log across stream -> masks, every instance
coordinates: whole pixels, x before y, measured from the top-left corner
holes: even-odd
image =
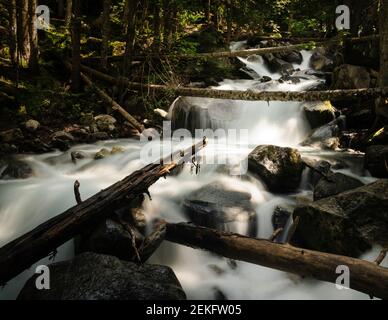
[[[40,155],[25,155],[21,158],[33,167],[34,176],[26,180],[0,181],[0,247],[76,204],[73,189],[74,180],[78,180],[81,184],[80,191],[82,199],[86,199],[143,167],[139,157],[142,144],[138,141],[127,139],[75,146],[67,152],[56,152]],[[370,299],[367,294],[349,290],[339,290],[332,284],[303,278],[280,271],[240,261],[230,261],[237,256],[226,258],[206,252],[171,243],[165,242],[148,261],[171,266],[182,284],[189,298],[214,298],[221,293],[231,299],[310,299],[314,298],[327,299]],[[152,200],[147,197],[144,203],[144,209],[148,222],[158,217],[175,224],[189,219],[182,208],[181,203],[191,192],[205,187],[211,183],[217,183],[239,192],[248,192],[251,196],[250,201],[257,217],[257,237],[267,239],[271,236],[273,229],[271,219],[274,208],[278,205],[284,205],[295,201],[295,195],[279,195],[268,192],[261,182],[251,176],[247,179],[241,179],[237,176],[229,176],[224,168],[211,165],[203,165],[198,175],[191,171],[191,165],[187,165],[179,175],[160,179],[149,188]],[[240,113],[229,115],[222,106],[213,106],[211,114],[214,125],[250,129],[249,142],[246,146],[227,146],[216,146],[210,140],[206,151],[227,152],[232,155],[246,155],[258,144],[276,144],[284,146],[296,146],[310,130],[301,116],[299,103],[270,102],[270,107],[264,102],[232,102]],[[366,183],[374,180],[364,175],[358,162],[358,155],[347,152],[338,153],[307,148],[300,148],[302,154],[320,158],[344,160],[350,164],[349,173],[357,176]],[[0,292],[0,298],[14,298],[25,281],[34,272],[36,263],[31,268],[9,282]],[[111,149],[115,146],[122,146],[123,152],[109,156],[101,160],[94,160],[94,155],[102,148]],[[55,261],[72,258],[72,242],[68,242],[59,248]],[[230,231],[245,234],[247,221],[237,221],[227,225]],[[241,81],[224,81],[221,86],[234,88],[248,86],[252,83]],[[70,156],[72,151],[83,151],[87,156],[73,164]],[[377,247],[360,258],[373,261],[381,249]],[[307,184],[301,183],[299,197],[311,192]],[[263,107],[253,108],[248,104],[253,104],[263,103]],[[288,86],[294,90],[298,90],[303,83],[298,86]],[[51,263],[47,258],[37,264]],[[204,99],[203,104],[215,103]],[[387,266],[386,260],[381,266]]]

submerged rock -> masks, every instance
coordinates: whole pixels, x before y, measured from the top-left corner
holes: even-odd
[[[380,178],[388,178],[388,146],[384,145],[375,145],[367,148],[365,155],[365,159],[364,166],[373,176]]]
[[[73,260],[56,263],[49,265],[50,273],[50,290],[37,290],[35,284],[35,280],[38,275],[35,275],[28,280],[21,291],[18,297],[19,300],[185,300],[186,296],[179,282],[171,268],[166,266],[146,264],[140,265],[130,262],[122,261],[115,257],[111,256],[87,252],[77,256]]]
[[[105,148],[102,149],[95,154],[94,159],[97,160],[103,159],[111,154],[109,150]]]
[[[336,112],[335,108],[331,104],[329,100],[324,102],[308,102],[304,103],[302,107],[308,121],[312,129],[322,126],[336,119],[335,111]]]
[[[224,230],[227,223],[239,221],[246,222],[248,225],[247,233],[252,236],[256,236],[257,230],[256,213],[251,202],[251,193],[236,190],[220,182],[213,182],[193,192],[187,196],[183,203],[184,208],[192,222],[202,226]]]
[[[386,231],[388,227],[388,180],[379,180],[377,182],[330,197],[326,198],[320,200],[304,206],[297,207],[294,212],[294,216],[300,216],[300,221],[296,233],[297,237],[302,240],[304,245],[308,248],[321,251],[350,256],[358,256],[371,247],[371,244],[377,242],[384,246],[388,245],[388,234]]]
[[[19,160],[11,160],[3,171],[0,176],[0,179],[6,180],[13,179],[26,179],[32,176],[33,175],[33,171],[29,164]]]
[[[341,173],[328,173],[326,178],[322,177],[314,187],[314,201],[321,200],[319,199],[325,198],[336,195],[343,192],[360,187],[364,185],[360,180],[356,179]]]
[[[286,148],[270,145],[262,145],[255,148],[248,156],[248,165],[249,171],[256,174],[261,178],[271,191],[276,192],[286,192],[295,191],[300,185],[303,168],[302,160],[298,150],[290,148]]]

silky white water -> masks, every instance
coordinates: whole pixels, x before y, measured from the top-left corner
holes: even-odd
[[[140,152],[144,143],[130,139],[124,139],[77,146],[66,152],[57,152],[41,155],[21,155],[20,158],[29,163],[34,171],[34,176],[24,180],[0,180],[0,247],[75,204],[73,186],[74,180],[79,180],[81,184],[80,190],[83,200],[145,165],[140,158]],[[350,290],[338,290],[335,285],[298,277],[271,269],[237,261],[235,266],[227,260],[209,253],[165,242],[149,261],[172,266],[189,299],[213,299],[217,290],[229,299],[370,299],[367,295]],[[209,104],[208,108],[218,127],[222,124],[226,128],[249,129],[249,142],[243,146],[228,146],[216,145],[210,141],[209,146],[204,149],[203,153],[214,151],[243,158],[258,144],[269,143],[284,146],[297,146],[310,131],[301,112],[300,103],[223,101],[204,99],[202,105]],[[187,165],[180,175],[161,179],[149,189],[153,200],[145,199],[144,207],[148,222],[155,218],[163,218],[171,222],[188,221],[180,203],[187,194],[211,182],[218,181],[227,187],[251,193],[251,200],[257,214],[258,238],[268,238],[273,231],[271,217],[275,206],[294,201],[292,196],[279,196],[269,193],[258,179],[252,178],[243,180],[237,176],[229,176],[221,172],[213,165],[203,165],[199,174],[190,173],[190,165]],[[321,80],[317,79],[306,79],[297,84],[279,83],[275,81],[264,83],[256,80],[226,80],[220,83],[219,89],[262,90],[302,90]],[[26,280],[35,270],[34,266],[11,281],[0,291],[0,299],[14,299]],[[125,148],[123,153],[113,155],[101,160],[93,160],[93,155],[103,147],[110,148],[116,145]],[[55,261],[70,259],[73,255],[73,243],[69,241],[59,249]],[[72,164],[70,153],[76,150],[82,150],[91,156]],[[372,260],[378,255],[378,247],[363,257]],[[266,68],[259,60],[260,65],[247,65],[257,72]],[[244,232],[244,222],[235,224],[233,231]],[[321,155],[318,150],[301,150],[313,155]],[[301,184],[301,193],[308,194],[307,185]],[[337,157],[335,152],[325,154],[329,157]],[[352,168],[352,174],[359,176],[360,172]],[[36,264],[48,264],[47,258]],[[366,183],[373,179],[364,176]],[[304,61],[301,66],[306,67],[308,62]],[[211,104],[219,104],[213,110]]]

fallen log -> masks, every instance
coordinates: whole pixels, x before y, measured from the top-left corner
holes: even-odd
[[[101,191],[60,214],[41,224],[31,231],[12,241],[0,248],[0,285],[4,285],[8,281],[29,267],[36,262],[50,254],[50,252],[55,252],[57,247],[79,234],[85,227],[101,220],[107,217],[118,209],[123,207],[144,193],[148,193],[148,188],[157,181],[160,177],[165,176],[172,170],[185,162],[190,161],[193,156],[201,149],[206,146],[206,139],[186,149],[175,152],[166,158],[146,166],[143,169],[136,171],[122,180]]]
[[[224,58],[247,57],[253,55],[259,55],[305,49],[308,44],[305,41],[301,43],[284,46],[250,49],[231,51],[224,51],[203,53],[169,54],[152,53],[141,55],[134,55],[132,59],[140,60],[153,59],[157,58],[158,59],[168,58],[183,59]],[[373,35],[369,36],[344,39],[330,39],[319,42],[313,42],[314,46],[318,47],[321,46],[326,46],[336,44],[340,44],[344,42],[349,43],[356,43],[372,41],[379,39],[379,35]],[[107,57],[109,61],[113,62],[122,60],[125,55],[119,55],[117,56],[111,56]],[[90,57],[82,59],[86,61],[100,60],[102,57]]]
[[[222,256],[232,259],[239,260],[295,274],[302,276],[314,278],[318,280],[335,283],[339,276],[336,272],[337,267],[341,265],[347,266],[350,271],[350,288],[378,298],[388,299],[388,268],[380,267],[375,263],[349,257],[320,252],[298,248],[287,244],[279,244],[268,240],[251,238],[241,235],[214,230],[185,223],[179,224],[167,224],[165,237],[168,241],[195,248],[204,249]]]
[[[116,111],[122,115],[128,122],[131,126],[132,127],[140,133],[144,130],[144,126],[142,125],[131,115],[123,108],[113,99],[101,89],[92,82],[85,74],[81,73],[81,77],[86,84],[87,85],[95,90],[100,97],[107,103],[111,106],[114,111]]]
[[[128,122],[131,126],[133,128],[139,132],[140,133],[144,130],[144,126],[142,125],[131,115],[123,108],[103,90],[93,83],[91,79],[81,72],[81,77],[85,84],[93,89],[100,97],[102,99],[108,104],[111,106],[114,111],[116,111],[122,115]],[[66,62],[66,65],[69,70],[71,70],[71,64]]]
[[[300,91],[296,92],[286,91],[256,91],[250,90],[246,91],[238,90],[222,90],[186,87],[151,84],[144,84],[136,82],[132,82],[125,78],[121,77],[116,78],[86,66],[82,65],[81,69],[90,75],[99,79],[113,84],[125,86],[131,89],[142,91],[147,91],[148,93],[163,92],[173,93],[178,96],[186,96],[233,100],[260,101],[312,101],[341,100],[368,97],[373,97],[388,96],[388,88],[372,88],[345,90],[308,91]]]

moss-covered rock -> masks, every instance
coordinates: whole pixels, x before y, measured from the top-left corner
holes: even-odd
[[[270,145],[262,145],[255,148],[248,156],[248,166],[250,171],[260,177],[271,191],[278,192],[286,192],[295,191],[300,186],[302,172],[304,167],[302,161],[300,153],[296,149],[286,148]]]
[[[335,114],[336,110],[331,104],[329,100],[324,102],[307,102],[303,104],[302,108],[305,115],[312,129],[314,129],[321,126],[326,124],[334,120],[336,116]]]
[[[376,242],[386,246],[388,243],[388,235],[386,231],[388,227],[388,180],[379,180],[377,182],[330,197],[322,199],[304,206],[297,207],[294,212],[294,216],[300,216],[300,221],[296,233],[297,238],[303,241],[305,247],[316,250],[338,254],[353,256],[358,256],[371,247],[371,244]]]

